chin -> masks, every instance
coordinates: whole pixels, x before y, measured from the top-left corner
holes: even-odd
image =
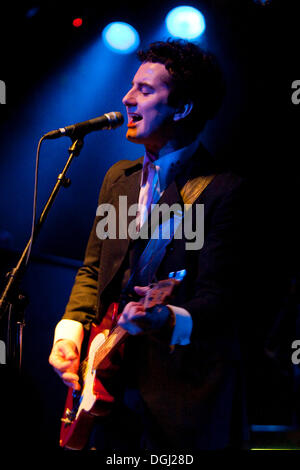
[[[137,143],[138,141],[139,140],[135,137],[131,135],[126,134],[126,139],[131,142]]]
[[[133,133],[127,132],[126,136],[127,140],[132,141],[130,142],[141,143],[142,145],[143,141],[143,138]]]

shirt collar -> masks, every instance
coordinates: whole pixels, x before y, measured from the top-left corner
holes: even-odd
[[[155,160],[152,159],[150,155],[146,152],[144,157],[143,168],[143,175],[144,175],[146,171],[146,167],[148,166],[156,171],[158,175],[159,180],[160,192],[164,191],[169,184],[173,181],[176,176],[182,169],[185,165],[187,161],[195,152],[199,145],[200,141],[200,136],[198,136],[192,143],[173,152],[164,155]],[[143,176],[142,177],[143,182]]]

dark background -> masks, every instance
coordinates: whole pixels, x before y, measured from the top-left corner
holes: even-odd
[[[242,313],[247,332],[244,344],[247,355],[250,401],[250,416],[252,424],[269,424],[298,425],[298,375],[290,360],[292,341],[300,337],[297,327],[299,262],[298,239],[299,134],[298,130],[300,107],[291,102],[292,82],[300,78],[298,53],[299,10],[298,1],[274,0],[264,6],[252,0],[205,0],[185,3],[199,8],[206,17],[206,31],[200,44],[213,51],[221,63],[227,83],[226,100],[216,119],[208,124],[203,134],[203,142],[218,158],[229,163],[233,170],[249,179],[251,190],[251,203],[248,216],[250,223],[248,246],[250,265],[247,279],[249,294]],[[49,130],[94,117],[113,110],[125,111],[121,101],[127,90],[138,65],[135,55],[123,56],[106,50],[101,41],[101,31],[107,23],[117,20],[129,22],[140,32],[141,48],[151,41],[169,37],[162,27],[166,13],[181,2],[153,0],[127,7],[124,2],[87,3],[65,2],[25,2],[17,6],[11,2],[1,6],[1,46],[0,79],[6,82],[7,104],[0,106],[0,233],[2,286],[5,272],[13,266],[29,238],[31,223],[36,146],[40,137]],[[56,447],[58,422],[66,391],[47,364],[55,325],[60,318],[69,294],[77,267],[82,259],[96,208],[99,189],[105,173],[112,163],[122,158],[133,159],[143,154],[143,147],[126,142],[124,126],[114,131],[93,133],[87,136],[80,156],[74,161],[68,174],[73,182],[69,188],[61,190],[33,250],[32,262],[22,286],[29,296],[24,335],[23,375],[22,397],[26,397],[25,414],[20,421],[26,424],[33,414],[38,423],[39,437],[46,448]],[[39,174],[38,215],[46,200],[68,156],[69,138],[45,142],[41,149]],[[83,27],[74,29],[71,21],[78,16],[83,17]],[[9,419],[7,435],[14,434],[15,427]],[[37,13],[30,18],[27,11],[37,7]],[[25,434],[32,444],[32,435],[20,432],[21,440]],[[11,375],[11,371],[1,365],[4,374]],[[2,338],[7,325],[2,321]],[[11,397],[11,387],[4,390]]]

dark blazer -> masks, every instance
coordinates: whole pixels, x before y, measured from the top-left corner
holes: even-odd
[[[128,387],[138,389],[156,427],[160,430],[161,442],[174,448],[209,449],[239,445],[246,435],[242,373],[239,345],[239,325],[242,271],[243,210],[245,187],[242,178],[230,172],[223,172],[201,145],[196,153],[164,192],[160,203],[182,203],[180,189],[189,178],[212,173],[217,175],[195,202],[192,209],[195,213],[196,204],[204,204],[204,246],[198,251],[184,249],[187,240],[173,239],[168,246],[162,262],[157,272],[157,279],[167,278],[169,272],[186,269],[188,273],[176,293],[173,304],[184,308],[192,315],[193,327],[190,345],[176,346],[174,351],[170,353],[169,345],[158,336],[153,335],[130,337],[126,347],[124,367]],[[64,317],[81,321],[87,331],[90,321],[101,321],[110,302],[118,299],[123,278],[130,262],[128,258],[131,245],[130,239],[98,240],[96,233],[96,226],[100,219],[96,216],[90,236],[83,266],[79,269]],[[118,221],[118,195],[127,195],[128,206],[137,203],[142,165],[142,159],[135,161],[122,160],[113,165],[105,176],[100,193],[98,204],[109,203],[115,206]]]

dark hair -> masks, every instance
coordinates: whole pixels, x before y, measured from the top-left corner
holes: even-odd
[[[172,78],[172,87],[169,99],[169,104],[176,106],[192,101],[194,105],[193,110],[185,120],[195,131],[200,132],[208,119],[212,119],[216,114],[222,103],[225,92],[225,85],[220,67],[214,55],[205,51],[195,44],[184,40],[178,40],[168,39],[166,42],[158,41],[151,44],[147,50],[138,52],[138,57],[141,62],[151,62],[164,64]]]

